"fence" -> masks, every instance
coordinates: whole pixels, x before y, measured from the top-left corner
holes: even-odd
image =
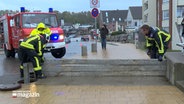
[[[130,35],[126,34],[122,34],[120,35],[112,36],[108,36],[107,39],[107,41],[114,42],[128,43],[129,42],[128,37]]]
[[[107,37],[107,41],[114,42],[129,43],[135,43],[137,48],[142,49],[146,48],[145,47],[145,36],[138,31],[139,32],[131,32],[127,34],[122,34],[114,36],[109,36]]]

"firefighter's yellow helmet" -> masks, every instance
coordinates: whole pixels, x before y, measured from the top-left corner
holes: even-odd
[[[37,29],[41,28],[45,29],[46,28],[45,24],[41,22],[41,24],[40,22],[37,26]]]

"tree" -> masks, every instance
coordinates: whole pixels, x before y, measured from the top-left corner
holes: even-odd
[[[66,22],[64,23],[68,23],[77,24],[75,23],[84,24],[93,24],[94,26],[94,18],[92,18],[90,11],[86,11],[75,13],[77,12],[70,12],[66,11],[62,12],[62,13],[56,10],[54,10],[54,13],[56,13],[58,18],[57,18],[60,25],[60,20],[62,19]],[[17,11],[9,10],[0,10],[0,16],[5,14],[8,13],[17,13],[20,11],[16,10]],[[26,12],[30,12],[30,10],[26,10]]]

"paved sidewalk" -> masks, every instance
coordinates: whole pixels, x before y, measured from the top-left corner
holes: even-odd
[[[0,50],[0,55],[4,54],[4,51],[1,47]]]
[[[25,86],[20,90],[25,91],[27,92],[28,88],[32,88],[29,90],[33,93],[39,93],[41,97],[29,98],[12,98],[12,94],[11,92],[1,93],[1,99],[0,97],[1,104],[184,104],[184,96],[182,92],[181,92],[176,88],[172,86],[61,86],[63,85],[56,86],[52,85],[48,86],[42,85],[37,86],[33,84],[29,85],[31,86]]]
[[[102,50],[101,47],[101,43],[99,42],[97,42],[97,52],[91,52],[91,44],[93,43],[89,42],[74,42],[75,46],[73,48],[73,45],[69,44],[70,45],[66,45],[67,49],[67,53],[71,53],[72,54],[71,49],[73,49],[77,47],[78,47],[78,51],[77,51],[71,55],[68,57],[63,57],[66,59],[71,59],[69,58],[74,59],[149,59],[149,58],[146,53],[146,52],[142,51],[144,50],[136,49],[136,48],[134,44],[128,43],[124,44],[120,43],[110,42],[107,43],[107,48],[106,50]],[[81,56],[81,47],[79,46],[84,45],[88,47],[88,48],[87,52],[88,50],[87,56]]]

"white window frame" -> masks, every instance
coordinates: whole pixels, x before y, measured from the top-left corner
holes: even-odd
[[[169,20],[169,10],[164,10],[162,11],[163,13],[163,20]]]

